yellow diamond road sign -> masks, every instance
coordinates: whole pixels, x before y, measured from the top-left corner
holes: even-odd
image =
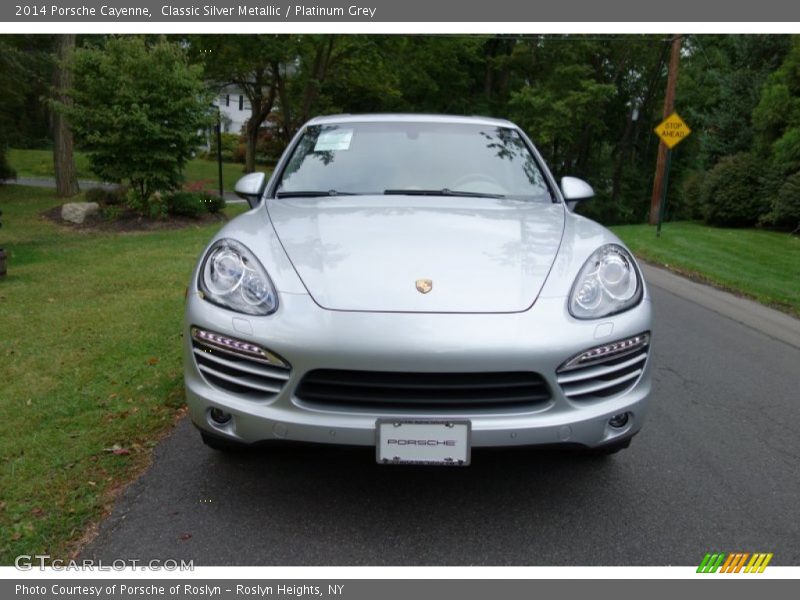
[[[661,122],[654,130],[663,142],[671,149],[691,134],[691,130],[689,127],[680,117],[676,112],[674,112]]]

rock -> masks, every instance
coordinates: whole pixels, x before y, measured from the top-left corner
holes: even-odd
[[[98,203],[94,202],[81,202],[79,203],[67,203],[62,206],[61,215],[61,219],[77,224],[82,224],[86,219],[88,217],[99,213],[100,207]]]

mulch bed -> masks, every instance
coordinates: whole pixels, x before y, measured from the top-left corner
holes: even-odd
[[[61,219],[61,204],[41,213],[43,218],[62,226],[81,231],[124,232],[171,230],[204,225],[212,223],[223,223],[228,220],[227,216],[222,212],[214,214],[206,213],[197,218],[171,215],[164,219],[155,219],[141,216],[123,207],[114,219],[109,219],[101,214],[93,215],[87,218],[83,224],[77,224]]]

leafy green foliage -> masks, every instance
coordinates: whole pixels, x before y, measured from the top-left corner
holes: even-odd
[[[111,132],[133,132],[127,145],[142,156],[126,162],[152,174],[160,169],[155,163],[182,154],[138,143],[149,132],[136,118],[145,112],[147,122],[164,124],[160,116],[191,96],[181,77],[173,77],[168,68],[142,68],[141,54],[157,54],[155,47],[169,46],[178,58],[160,64],[183,64],[188,55],[213,93],[230,83],[241,89],[254,109],[241,137],[224,135],[224,159],[245,161],[245,171],[257,169],[260,161],[275,160],[300,126],[313,115],[346,112],[437,112],[507,117],[521,124],[548,161],[556,176],[575,175],[588,179],[598,197],[580,207],[580,212],[607,224],[642,221],[648,213],[658,141],[651,130],[661,117],[669,42],[661,35],[610,35],[606,37],[567,35],[405,36],[365,35],[202,35],[181,36],[172,46],[161,37],[84,36],[83,42],[95,87],[84,94],[109,106],[108,98],[123,98],[103,116]],[[767,173],[776,167],[782,178],[800,170],[800,74],[800,42],[788,35],[688,35],[683,38],[676,107],[695,133],[673,153],[666,218],[698,217],[699,182],[723,158],[747,151],[765,158]],[[2,42],[13,50],[0,63],[33,56],[47,44],[34,36],[11,36]],[[177,189],[181,171],[190,178],[194,163],[139,189],[143,198],[158,188],[163,192]],[[38,82],[48,81],[46,61],[33,62]],[[80,140],[93,154],[104,138],[89,136]],[[779,184],[763,187],[774,206],[783,178]],[[140,202],[143,212],[159,212],[163,207]],[[110,168],[106,179],[132,181]],[[236,167],[225,175],[227,189],[239,173]],[[10,93],[1,103],[10,103],[18,88],[6,86]],[[30,104],[30,88],[18,106]],[[127,151],[114,153],[114,158],[132,156]],[[208,158],[217,159],[213,143]],[[146,99],[139,88],[153,91]],[[113,48],[130,44],[123,53]]]
[[[216,214],[222,211],[226,205],[224,200],[218,196],[207,192],[180,191],[166,195],[166,203],[168,215],[183,216],[191,218],[198,218],[206,213]]]
[[[785,174],[800,171],[800,38],[793,38],[792,47],[781,65],[768,79],[762,91],[760,100],[753,113],[753,122],[758,134],[758,146],[762,154],[769,157],[775,166]]]
[[[101,207],[114,206],[120,206],[126,202],[128,190],[123,186],[117,186],[113,188],[98,187],[87,189],[84,195],[86,202],[97,202]]]
[[[697,220],[703,217],[704,200],[703,196],[704,188],[705,173],[701,171],[691,171],[683,178],[680,191],[676,200],[668,207],[672,218],[676,220]]]
[[[538,146],[556,172],[565,172],[577,158],[573,156],[582,136],[593,130],[598,134],[606,131],[602,112],[597,108],[604,105],[614,94],[614,88],[611,84],[598,82],[593,75],[589,66],[578,64],[561,64],[538,76],[534,83],[525,86],[512,94],[509,107],[513,119],[536,137]],[[582,127],[575,127],[576,121]]]
[[[705,206],[705,218],[707,223],[718,226],[742,227],[755,225],[761,216],[769,212],[769,202],[761,192],[764,163],[751,153],[741,153],[721,159],[713,169],[708,173],[703,190],[703,199]]]
[[[152,44],[139,37],[108,37],[102,46],[85,46],[75,52],[75,76],[74,107],[68,112],[78,138],[89,154],[92,170],[105,181],[129,183],[129,204],[142,214],[153,216],[166,214],[163,200],[153,195],[158,191],[167,191],[179,188],[183,180],[182,171],[200,142],[198,131],[209,123],[208,97],[203,87],[199,68],[188,65],[184,51],[178,44],[159,39]]]
[[[203,203],[206,211],[212,214],[216,214],[225,209],[226,205],[225,199],[217,195],[210,193],[203,193]]]
[[[230,133],[221,133],[221,152],[223,161],[228,162],[244,162],[244,157],[239,151],[239,147],[242,142],[238,134]],[[210,160],[217,160],[217,139],[215,134],[211,140],[211,146],[206,156]]]
[[[201,193],[185,192],[176,192],[168,195],[166,200],[167,210],[170,215],[183,216],[193,218],[197,218],[206,212],[204,204],[204,197]]]
[[[691,124],[697,144],[692,153],[697,161],[695,168],[710,169],[722,157],[752,150],[754,141],[754,129],[751,123],[751,114],[759,102],[760,90],[768,76],[779,67],[790,46],[790,40],[787,36],[765,35],[704,35],[687,37],[685,47],[689,54],[681,66],[678,88],[678,105],[680,114]],[[680,145],[682,155],[686,152],[685,142]]]
[[[771,212],[764,217],[763,221],[768,224],[775,225],[779,227],[786,227],[796,232],[800,231],[800,171],[786,178],[784,182],[779,188],[776,194],[772,196],[773,200]]]

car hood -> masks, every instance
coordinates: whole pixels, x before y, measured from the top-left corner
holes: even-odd
[[[267,208],[277,235],[296,271],[316,303],[326,309],[356,311],[439,312],[491,313],[524,311],[533,304],[550,270],[562,238],[565,216],[563,205],[502,199],[425,196],[379,196],[268,199]],[[417,284],[418,280],[430,280],[432,287],[428,293],[420,293]]]

